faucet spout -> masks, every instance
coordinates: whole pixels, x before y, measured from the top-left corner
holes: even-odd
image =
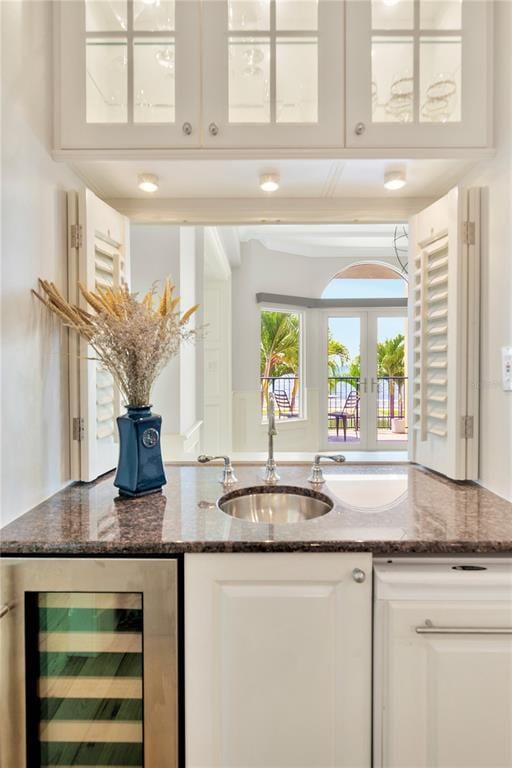
[[[267,398],[268,439],[268,455],[264,480],[266,484],[276,484],[280,478],[276,470],[276,464],[274,458],[274,437],[277,436],[277,431],[275,421],[275,395],[271,392],[269,392]]]

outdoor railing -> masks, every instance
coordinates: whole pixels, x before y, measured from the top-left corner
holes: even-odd
[[[348,406],[349,426],[358,429],[359,425],[359,403],[357,395],[360,394],[361,385],[374,394],[377,399],[377,419],[378,427],[382,429],[391,429],[391,419],[396,418],[406,418],[406,387],[407,377],[380,377],[375,381],[363,381],[358,377],[343,376],[345,377],[328,377],[328,414],[340,413]],[[299,417],[301,411],[299,377],[291,376],[282,377],[261,377],[262,412],[266,415],[266,395],[269,391],[273,392],[276,398],[277,414],[279,418]],[[329,421],[334,418],[330,416]],[[352,396],[349,400],[352,391]]]
[[[357,377],[328,377],[329,395],[329,405],[328,410],[330,414],[343,412],[347,408],[351,426],[357,429],[359,418],[359,405],[357,396],[360,392],[361,386],[371,393],[373,389],[377,401],[377,423],[379,428],[391,429],[391,419],[396,418],[406,418],[406,387],[407,377],[378,377],[377,381],[367,382]],[[333,417],[329,417],[330,422]]]
[[[299,377],[291,376],[285,376],[283,377],[261,377],[262,412],[266,415],[266,395],[268,391],[273,392],[276,398],[276,409],[278,418],[297,418],[300,414],[300,394]]]

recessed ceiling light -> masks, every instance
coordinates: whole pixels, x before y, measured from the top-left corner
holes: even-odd
[[[138,187],[143,191],[151,193],[157,191],[159,186],[158,181],[158,176],[149,173],[139,174],[139,182]]]
[[[398,4],[399,0],[383,0],[384,5],[389,6],[393,6]]]
[[[401,170],[387,171],[384,176],[384,187],[389,190],[398,190],[402,188],[406,185],[406,176],[405,171]]]
[[[265,173],[260,175],[260,187],[262,191],[269,192],[273,192],[279,189],[279,184],[280,178],[278,173],[273,172],[271,173]]]

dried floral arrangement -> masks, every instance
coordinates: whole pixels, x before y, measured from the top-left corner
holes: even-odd
[[[198,331],[188,327],[189,320],[200,305],[194,305],[181,316],[178,309],[179,298],[173,296],[174,287],[169,279],[165,282],[162,294],[158,296],[154,287],[139,301],[136,294],[130,292],[127,286],[116,288],[97,287],[95,291],[89,291],[79,282],[79,290],[92,311],[88,311],[67,301],[52,282],[39,279],[42,294],[32,291],[62,322],[65,326],[77,332],[94,350],[96,357],[112,375],[128,405],[133,407],[149,406],[152,387],[157,377],[169,360],[177,354],[182,341],[193,340]]]

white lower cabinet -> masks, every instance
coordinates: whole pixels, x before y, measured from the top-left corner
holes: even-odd
[[[512,768],[512,567],[509,563],[483,562],[484,570],[456,570],[453,563],[424,564],[410,563],[377,565],[375,570],[374,719],[374,768]]]
[[[366,554],[281,553],[230,554],[193,554],[185,556],[186,756],[187,768],[369,768],[371,760],[371,556]]]

